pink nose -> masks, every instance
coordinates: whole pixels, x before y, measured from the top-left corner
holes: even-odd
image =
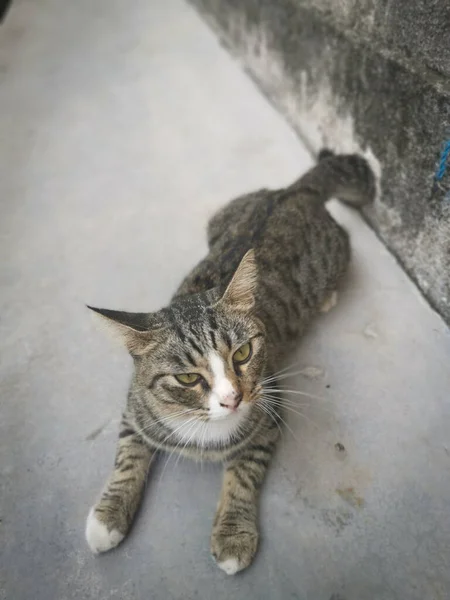
[[[240,403],[242,399],[242,394],[237,392],[238,391],[234,391],[225,397],[224,397],[220,403],[221,406],[232,410],[236,410]]]

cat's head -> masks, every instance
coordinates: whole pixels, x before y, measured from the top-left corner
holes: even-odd
[[[224,293],[220,295],[217,290],[179,299],[169,307],[155,313],[127,313],[102,309],[94,309],[113,332],[119,335],[134,358],[135,370],[133,385],[141,414],[146,408],[158,419],[168,425],[172,420],[188,419],[212,422],[217,421],[239,424],[250,411],[259,393],[259,385],[266,367],[265,327],[254,314],[257,271],[253,250],[244,257]]]

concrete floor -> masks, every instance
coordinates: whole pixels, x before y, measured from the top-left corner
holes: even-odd
[[[264,492],[262,507],[263,540],[254,567],[232,579],[218,570],[209,556],[208,538],[220,483],[220,469],[172,459],[164,470],[164,460],[151,478],[147,495],[132,536],[113,553],[94,558],[84,540],[84,520],[111,467],[119,417],[131,366],[126,354],[95,330],[83,303],[135,310],[153,310],[166,302],[183,275],[205,252],[205,223],[212,213],[234,195],[257,187],[287,184],[311,163],[305,150],[189,6],[179,0],[91,1],[16,0],[1,32],[1,220],[0,224],[1,456],[0,593],[1,600],[144,600],[253,598],[263,600],[444,600],[450,596],[450,333],[359,216],[339,207],[332,208],[352,234],[354,263],[338,307],[315,324],[292,360],[304,371],[291,384],[319,397],[299,399],[304,419],[292,413]]]

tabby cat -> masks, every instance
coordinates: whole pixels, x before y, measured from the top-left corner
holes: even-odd
[[[329,304],[348,265],[350,254],[348,236],[325,209],[325,202],[332,196],[354,206],[359,206],[374,199],[376,185],[373,173],[365,159],[357,155],[335,155],[328,151],[321,151],[317,165],[289,187],[279,190],[262,189],[235,199],[212,218],[208,227],[209,253],[184,280],[168,307],[153,313],[132,313],[92,308],[113,331],[120,336],[134,360],[134,371],[121,424],[113,472],[98,501],[89,513],[86,528],[87,541],[93,553],[104,552],[118,545],[127,534],[143,494],[150,466],[157,453],[174,451],[196,458],[224,461],[226,465],[221,493],[211,535],[211,552],[219,567],[231,575],[250,565],[258,546],[258,497],[279,433],[279,413],[263,402],[271,376],[277,371],[313,317]]]

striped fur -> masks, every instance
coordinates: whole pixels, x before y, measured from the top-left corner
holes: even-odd
[[[89,515],[86,531],[88,544],[97,553],[116,546],[128,532],[141,499],[148,471],[154,455],[159,451],[178,452],[199,459],[224,461],[227,465],[211,538],[211,551],[220,567],[231,575],[251,564],[258,542],[258,497],[279,433],[278,414],[269,414],[261,404],[261,381],[279,368],[314,316],[332,305],[338,285],[347,268],[350,255],[348,236],[325,209],[325,201],[334,195],[355,207],[372,200],[375,194],[374,177],[365,160],[356,155],[336,156],[324,151],[316,167],[286,189],[271,191],[265,189],[237,198],[213,217],[208,226],[209,253],[184,280],[169,306],[155,313],[131,313],[94,309],[113,332],[121,337],[134,359],[135,367],[121,428],[114,470],[105,490]],[[237,349],[250,341],[252,354],[246,364],[237,364],[233,357]],[[173,375],[192,372],[199,375],[198,384],[183,386]]]

